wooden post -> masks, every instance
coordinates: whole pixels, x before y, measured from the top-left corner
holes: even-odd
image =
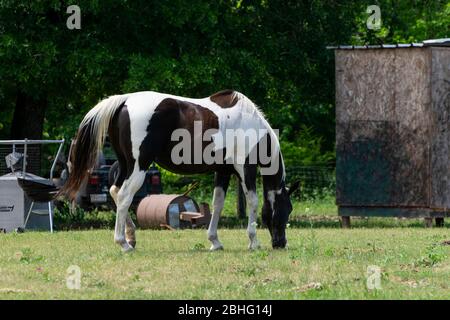
[[[430,228],[433,226],[433,218],[429,217],[425,217],[424,219],[425,225],[425,227]]]
[[[342,228],[347,229],[351,227],[351,223],[350,216],[341,216],[340,218],[341,226]]]
[[[436,217],[435,219],[436,227],[444,227],[444,218],[442,217]]]
[[[238,181],[237,196],[236,208],[237,210],[237,215],[239,219],[245,219],[246,217],[246,200],[244,192],[242,187],[240,183]]]

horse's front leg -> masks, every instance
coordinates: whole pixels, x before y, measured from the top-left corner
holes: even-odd
[[[256,183],[257,165],[252,165],[248,163],[242,166],[235,166],[236,170],[241,178],[241,184],[245,194],[247,203],[247,206],[249,209],[248,223],[247,232],[249,239],[249,244],[248,248],[251,250],[259,249],[260,247],[259,241],[257,239],[256,229],[257,225],[257,219],[258,197],[256,191]]]
[[[217,172],[215,175],[215,185],[213,197],[213,211],[209,227],[207,233],[209,242],[210,240],[212,244],[210,250],[212,251],[224,249],[221,243],[218,238],[217,231],[219,219],[224,206],[224,202],[226,193],[229,183],[230,178],[230,174],[221,173]]]
[[[248,248],[251,250],[255,250],[260,248],[260,244],[257,238],[256,230],[257,224],[257,216],[258,198],[255,190],[247,190],[246,193],[247,204],[249,208],[249,212],[248,223],[247,233],[249,238],[249,244]]]

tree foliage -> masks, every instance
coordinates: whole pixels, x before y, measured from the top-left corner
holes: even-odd
[[[19,93],[28,97],[31,105],[44,100],[45,117],[43,125],[44,137],[71,137],[84,114],[100,99],[108,95],[139,90],[154,90],[195,97],[203,97],[221,89],[230,88],[243,92],[259,105],[275,128],[281,128],[282,139],[292,152],[293,161],[310,161],[312,153],[323,153],[326,160],[334,149],[334,53],[324,48],[331,44],[348,44],[409,42],[448,36],[450,3],[444,0],[401,1],[387,0],[372,1],[381,7],[383,24],[380,31],[366,29],[367,3],[362,1],[350,2],[330,0],[281,1],[265,0],[256,1],[230,0],[207,1],[201,0],[161,0],[155,1],[133,0],[81,0],[77,3],[81,9],[81,30],[69,30],[66,25],[68,1],[49,0],[33,1],[0,0],[0,139],[10,135]],[[295,149],[301,156],[295,158]]]

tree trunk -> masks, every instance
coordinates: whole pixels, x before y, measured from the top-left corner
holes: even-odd
[[[47,105],[47,100],[44,98],[36,98],[19,91],[16,97],[16,103],[12,123],[10,135],[10,139],[35,139],[37,140],[42,139],[43,128],[45,112]],[[39,145],[28,146],[28,152],[27,171],[36,174],[40,174],[41,156],[41,149]],[[21,147],[18,151],[22,149]]]
[[[43,98],[34,98],[22,92],[18,92],[16,98],[16,104],[13,117],[11,129],[11,139],[22,139],[26,138],[31,139],[42,139],[43,126],[46,106],[47,108],[47,101]]]

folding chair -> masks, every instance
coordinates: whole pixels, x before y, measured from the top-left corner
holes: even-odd
[[[25,230],[29,219],[31,214],[44,215],[49,215],[49,221],[50,231],[53,232],[53,212],[51,203],[54,197],[58,191],[57,187],[51,183],[44,180],[42,181],[28,180],[22,177],[18,177],[18,182],[20,186],[28,197],[32,202],[27,214],[24,225]],[[47,209],[41,210],[38,209],[34,210],[33,209],[36,202],[46,202],[48,210]]]

